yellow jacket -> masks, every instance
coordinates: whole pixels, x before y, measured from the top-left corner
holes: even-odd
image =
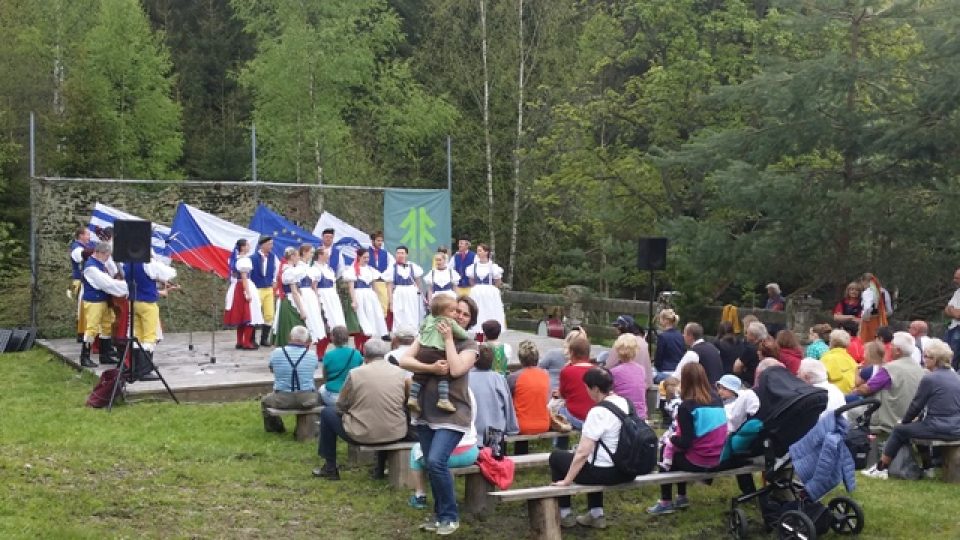
[[[828,381],[833,384],[845,394],[851,392],[855,385],[855,377],[858,366],[856,362],[846,349],[837,347],[831,349],[824,353],[820,360],[824,365],[827,371]]]

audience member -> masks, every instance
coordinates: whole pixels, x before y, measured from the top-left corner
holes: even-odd
[[[650,355],[649,344],[645,337],[643,329],[637,325],[633,317],[626,315],[622,315],[615,321],[614,325],[620,335],[631,335],[637,340],[637,353],[633,360],[643,368],[646,378],[646,385],[651,386],[654,381],[654,371]],[[612,370],[620,361],[616,355],[611,355],[608,350],[598,354],[597,363],[606,367]]]
[[[499,341],[502,329],[500,323],[494,319],[482,322],[481,327],[484,337],[484,342],[492,347],[492,352],[494,355],[492,370],[504,377],[508,374],[508,367],[509,361],[513,356],[512,347],[508,344]],[[479,402],[483,402],[482,397]]]
[[[945,340],[954,352],[954,354],[951,364],[954,370],[960,370],[960,268],[957,268],[953,276],[953,284],[958,287],[947,304],[944,308],[943,312],[951,320],[945,335]]]
[[[575,338],[587,338],[587,333],[580,327],[574,327],[565,337],[563,348],[549,350],[543,356],[539,362],[538,367],[546,370],[550,374],[551,392],[559,396],[558,392],[560,381],[560,372],[569,363],[569,345]]]
[[[676,326],[679,321],[679,317],[674,310],[668,308],[660,311],[658,318],[658,323],[661,330],[656,339],[656,348],[653,363],[657,372],[654,377],[654,382],[658,383],[667,377],[673,374],[686,351],[686,345],[683,337]]]
[[[734,332],[733,324],[728,321],[723,321],[719,324],[717,337],[714,343],[720,353],[724,374],[732,374],[736,360],[743,354],[744,346],[743,339]]]
[[[391,334],[391,350],[385,357],[390,363],[399,366],[399,361],[403,356],[406,351],[413,343],[417,336],[417,329],[406,325],[395,325]]]
[[[876,335],[874,342],[878,342],[883,346],[884,352],[883,361],[886,362],[893,360],[892,350],[892,342],[894,335],[893,330],[888,326],[882,326],[877,328]],[[864,344],[865,349],[868,344]]]
[[[363,362],[361,353],[356,349],[348,346],[349,332],[345,326],[333,327],[330,333],[330,338],[334,346],[333,350],[328,350],[324,356],[322,365],[324,378],[324,383],[320,388],[320,396],[325,406],[332,406],[336,404],[339,393],[350,371],[360,366]]]
[[[864,397],[876,394],[881,403],[880,408],[871,416],[871,429],[889,433],[905,414],[923,376],[923,369],[914,362],[912,357],[913,339],[907,332],[896,332],[891,343],[891,351],[895,359],[877,368],[869,380],[854,389],[853,393]]]
[[[748,418],[756,414],[760,406],[759,399],[753,389],[743,388],[740,379],[733,375],[729,374],[723,376],[717,384],[717,393],[723,401],[727,420],[728,435],[736,432]]]
[[[612,348],[612,355],[618,359],[614,367],[609,370],[613,379],[613,389],[614,393],[627,399],[633,403],[638,416],[643,419],[647,418],[646,392],[647,386],[647,378],[643,367],[638,363],[634,361],[637,355],[638,342],[632,334],[622,334],[615,342]]]
[[[485,342],[480,344],[478,356],[473,368],[470,373],[468,384],[470,389],[478,403],[484,405],[474,412],[474,426],[482,443],[489,427],[499,430],[506,435],[514,435],[518,433],[519,429],[510,389],[504,376],[492,369],[495,359],[494,347]]]
[[[772,311],[785,311],[786,302],[781,293],[781,289],[777,283],[767,283],[766,288],[768,297],[764,309]]]
[[[804,358],[801,362],[798,374],[800,379],[815,387],[822,388],[827,391],[828,400],[826,409],[823,414],[829,413],[845,405],[845,396],[836,386],[828,381],[826,368],[821,361],[811,358]]]
[[[752,386],[756,376],[755,372],[760,359],[758,352],[759,343],[768,337],[768,333],[766,328],[762,323],[757,320],[751,320],[746,326],[743,352],[740,357],[734,363],[734,374],[738,375],[745,385]],[[747,316],[743,320],[747,322]]]
[[[846,349],[850,343],[850,335],[846,330],[836,329],[831,332],[829,342],[830,349],[820,358],[826,369],[829,382],[837,386],[839,390],[845,394],[849,393],[854,386],[857,363]]]
[[[827,343],[832,327],[828,324],[821,323],[811,327],[808,335],[810,342],[805,351],[805,357],[812,358],[818,360],[830,349]]]
[[[264,427],[267,432],[283,433],[285,429],[281,418],[268,413],[267,408],[286,409],[311,409],[317,405],[318,396],[315,388],[314,375],[318,365],[317,355],[310,349],[310,334],[305,326],[294,326],[290,331],[287,345],[273,349],[270,354],[269,367],[274,376],[273,392],[261,398],[261,405]]]
[[[583,376],[593,365],[590,361],[590,343],[586,338],[580,337],[572,340],[569,344],[570,363],[563,368],[560,374],[559,396],[566,401],[560,409],[560,414],[566,418],[575,429],[580,429],[587,414],[594,403],[583,381]]]
[[[519,343],[518,355],[521,367],[506,378],[513,398],[514,407],[520,434],[536,434],[550,431],[550,418],[548,404],[551,394],[549,374],[543,369],[537,367],[539,352],[535,344],[529,340],[525,340]],[[526,454],[528,446],[527,441],[518,441],[515,445],[515,454]]]
[[[697,362],[703,366],[711,385],[715,384],[724,373],[720,352],[716,346],[703,339],[703,328],[699,323],[691,322],[684,327],[683,338],[689,349],[681,359],[674,373],[674,377],[679,377],[683,366],[688,363]]]
[[[864,350],[865,344],[858,335],[859,330],[859,326],[851,321],[841,323],[841,328],[847,332],[849,336],[849,343],[846,348],[847,351],[857,364],[861,364],[864,360]]]
[[[915,320],[910,322],[908,329],[908,333],[915,339],[915,347],[913,357],[919,365],[923,366],[922,352],[925,350],[931,339],[928,335],[929,331],[928,324],[922,320]]]
[[[779,354],[778,358],[793,375],[797,375],[800,363],[803,357],[803,351],[795,334],[789,330],[780,330],[776,336],[776,342],[779,348]]]

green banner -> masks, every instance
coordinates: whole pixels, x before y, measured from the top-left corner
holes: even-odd
[[[438,247],[444,245],[450,248],[451,226],[450,193],[446,190],[434,190],[386,189],[384,204],[384,233],[386,248],[394,252],[397,246],[404,245],[409,249],[409,260],[423,266],[425,271],[431,268],[432,258]]]

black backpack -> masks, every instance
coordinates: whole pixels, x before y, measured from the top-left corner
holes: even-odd
[[[628,410],[626,414],[616,405],[605,400],[599,402],[596,406],[602,407],[613,413],[621,422],[621,426],[617,448],[615,452],[611,452],[600,439],[594,453],[594,461],[600,445],[610,455],[616,468],[625,475],[632,477],[651,473],[656,465],[658,445],[658,439],[653,429],[643,420],[638,417],[632,404],[627,398]]]

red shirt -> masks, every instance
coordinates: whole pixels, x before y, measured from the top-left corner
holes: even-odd
[[[857,336],[852,336],[849,345],[846,350],[858,364],[862,364],[864,360],[864,345],[861,339]]]
[[[581,420],[585,419],[588,412],[593,407],[595,403],[588,393],[587,388],[583,381],[583,376],[593,365],[587,362],[583,362],[565,366],[560,373],[560,377],[559,392],[561,397],[565,399],[565,405],[568,411],[575,417]]]
[[[793,349],[785,348],[780,350],[780,355],[779,360],[793,375],[797,375],[803,355],[802,349]]]

